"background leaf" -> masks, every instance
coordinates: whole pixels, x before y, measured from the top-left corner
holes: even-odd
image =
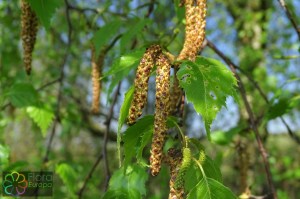
[[[105,25],[101,27],[100,28],[94,35],[93,39],[92,40],[95,47],[96,53],[96,55],[98,55],[103,47],[103,46],[108,44],[108,43],[118,31],[123,23],[119,20],[114,20],[116,21],[112,21]]]
[[[26,0],[30,3],[31,7],[35,12],[38,18],[45,28],[48,29],[50,28],[50,21],[57,8],[64,3],[64,1],[58,0]]]
[[[188,61],[181,63],[180,69],[177,73],[177,76],[180,82],[182,89],[183,87],[186,94],[187,100],[193,104],[196,111],[201,114],[203,118],[205,123],[205,127],[207,135],[210,140],[210,126],[217,114],[220,110],[222,106],[226,106],[226,98],[229,96],[236,96],[234,87],[238,84],[232,72],[227,69],[222,63],[216,60],[202,57],[197,57],[195,62]]]
[[[113,89],[120,81],[121,80],[127,77],[132,69],[137,67],[145,51],[145,49],[141,49],[134,51],[124,55],[114,61],[111,68],[105,73],[104,73],[102,78],[107,78],[105,77],[111,76],[112,80],[110,84],[107,92],[110,93],[111,93]]]
[[[60,163],[62,164],[57,165],[55,171],[57,175],[61,178],[64,183],[71,192],[71,193],[75,193],[75,192],[77,188],[77,179],[76,177],[77,175],[74,169],[69,164],[65,163]]]
[[[12,104],[16,107],[21,108],[23,107],[36,105],[38,102],[38,94],[31,84],[25,83],[16,83],[18,84],[14,84],[6,95],[9,99]]]

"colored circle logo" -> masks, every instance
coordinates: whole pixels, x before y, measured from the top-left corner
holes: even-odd
[[[28,182],[23,174],[19,174],[19,173],[14,171],[14,172],[5,175],[5,176],[4,180],[2,184],[4,189],[5,194],[13,196],[19,196],[25,193],[26,189],[28,186]]]

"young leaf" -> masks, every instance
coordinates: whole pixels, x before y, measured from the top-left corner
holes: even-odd
[[[201,114],[204,119],[206,131],[209,139],[210,139],[210,127],[213,121],[217,114],[220,110],[222,106],[226,106],[226,97],[231,96],[236,96],[234,87],[238,84],[232,72],[227,69],[222,63],[216,60],[202,57],[197,57],[195,62],[186,61],[181,64],[180,69],[177,73],[177,78],[179,79],[181,87],[184,88],[186,94],[187,100],[193,104],[196,111]]]
[[[25,83],[16,83],[18,84],[14,84],[6,95],[9,99],[12,104],[16,107],[20,108],[28,106],[36,105],[38,102],[38,94],[31,84]]]
[[[54,117],[54,113],[42,107],[40,107],[30,106],[29,108],[28,106],[26,110],[28,114],[33,120],[40,128],[43,135],[44,136],[46,136],[47,129],[50,125]]]
[[[193,188],[187,196],[187,199],[193,199],[197,198],[206,199],[234,199],[238,198],[231,192],[231,190],[226,187],[219,182],[211,178],[205,177]]]
[[[27,0],[36,14],[40,21],[46,29],[49,29],[50,27],[50,21],[52,17],[55,12],[56,8],[57,8],[64,2],[60,0]]]
[[[116,171],[114,173],[110,180],[109,185],[109,191],[115,191],[122,190],[128,193],[133,190],[139,192],[138,196],[140,197],[131,197],[134,198],[141,198],[142,195],[146,196],[146,191],[145,184],[148,178],[148,174],[147,173],[144,169],[137,165],[131,165],[126,168],[125,172],[124,171],[125,168],[123,167]]]
[[[77,188],[77,181],[76,177],[77,175],[74,169],[69,165],[65,163],[63,163],[58,165],[57,164],[55,171],[57,175],[61,178],[63,182],[71,192],[71,193],[75,193],[75,192]]]
[[[121,188],[123,189],[113,190],[108,190],[105,194],[102,199],[139,199],[141,198],[140,193],[136,190],[128,190]]]
[[[118,31],[123,23],[119,20],[115,20],[115,21],[110,22],[102,27],[95,33],[93,38],[92,40],[95,47],[96,55],[98,55],[99,54],[102,47],[107,44],[111,39],[113,34],[114,36]]]

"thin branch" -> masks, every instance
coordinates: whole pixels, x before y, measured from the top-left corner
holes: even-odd
[[[298,26],[296,21],[293,17],[291,12],[286,5],[286,4],[285,0],[278,0],[279,3],[282,8],[290,21],[298,36],[300,42],[300,28]]]
[[[253,131],[255,135],[259,150],[263,160],[264,165],[270,191],[273,195],[273,199],[278,199],[277,195],[272,177],[272,175],[270,169],[270,165],[268,159],[268,155],[266,150],[263,145],[258,128],[253,111],[247,98],[246,91],[243,82],[242,82],[240,77],[236,70],[236,67],[234,67],[234,63],[221,52],[214,44],[207,40],[207,45],[217,54],[224,60],[234,74],[238,81],[238,87],[244,104],[250,120],[250,126]]]
[[[83,192],[85,189],[89,180],[90,180],[96,168],[100,162],[102,160],[103,156],[101,153],[96,160],[90,171],[86,177],[84,182],[78,193],[78,198],[81,199],[82,197]]]
[[[65,0],[66,8],[66,16],[68,27],[68,41],[65,55],[62,62],[61,67],[59,80],[59,84],[57,100],[57,105],[55,113],[55,118],[53,126],[51,132],[45,155],[43,161],[44,164],[48,162],[50,150],[51,150],[52,143],[56,130],[57,125],[60,121],[60,109],[62,98],[63,81],[65,76],[64,71],[64,70],[67,60],[69,53],[72,40],[71,38],[73,29],[70,17],[70,14],[68,6],[68,2],[69,1]]]
[[[106,130],[104,136],[104,141],[103,146],[102,153],[104,160],[104,168],[106,177],[105,186],[105,191],[107,190],[110,177],[111,176],[109,168],[108,158],[107,149],[107,145],[110,128],[111,121],[113,117],[114,107],[117,101],[117,97],[118,98],[121,86],[121,82],[120,82],[116,90],[115,95],[113,99],[113,101],[110,107],[108,115],[106,121],[105,120]]]

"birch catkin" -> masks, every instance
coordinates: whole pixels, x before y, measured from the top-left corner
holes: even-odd
[[[152,142],[150,160],[151,174],[155,177],[159,172],[161,167],[162,153],[166,135],[167,127],[166,122],[169,114],[170,108],[170,68],[171,66],[168,59],[164,54],[160,54],[156,62],[157,69],[156,74],[156,92],[155,109],[154,128],[154,132]]]
[[[186,12],[185,17],[186,17],[185,38],[183,48],[180,53],[177,59],[178,60],[182,60],[187,59],[193,61],[195,60],[197,54],[201,48],[201,46],[205,38],[205,29],[206,23],[205,19],[206,15],[206,0],[196,0],[196,4],[195,5],[195,0],[184,0],[184,4],[186,8]]]
[[[101,51],[98,57],[97,56],[95,52],[95,48],[92,44],[91,49],[91,55],[92,73],[92,83],[93,87],[92,92],[93,97],[92,100],[92,106],[91,111],[96,114],[99,113],[100,109],[100,103],[101,85],[101,80],[100,82],[101,72],[104,60],[104,53],[102,52]]]
[[[38,21],[36,15],[32,9],[31,9],[29,4],[25,0],[21,0],[21,14],[22,12],[21,19],[21,34],[23,49],[23,60],[25,69],[28,76],[31,72],[32,54],[34,47],[35,44],[38,27]]]
[[[170,190],[168,199],[183,199],[184,197],[184,190],[183,186],[175,188],[176,180],[178,177],[182,160],[182,154],[180,151],[173,148],[170,148],[168,151],[168,155],[167,162],[170,168],[170,179],[169,184]]]
[[[151,45],[146,51],[141,60],[136,73],[136,76],[134,84],[135,84],[135,89],[133,99],[130,106],[128,120],[128,124],[134,124],[137,118],[141,116],[142,112],[147,100],[148,84],[148,83],[152,68],[154,67],[155,61],[158,55],[161,54],[161,49],[159,45]]]

